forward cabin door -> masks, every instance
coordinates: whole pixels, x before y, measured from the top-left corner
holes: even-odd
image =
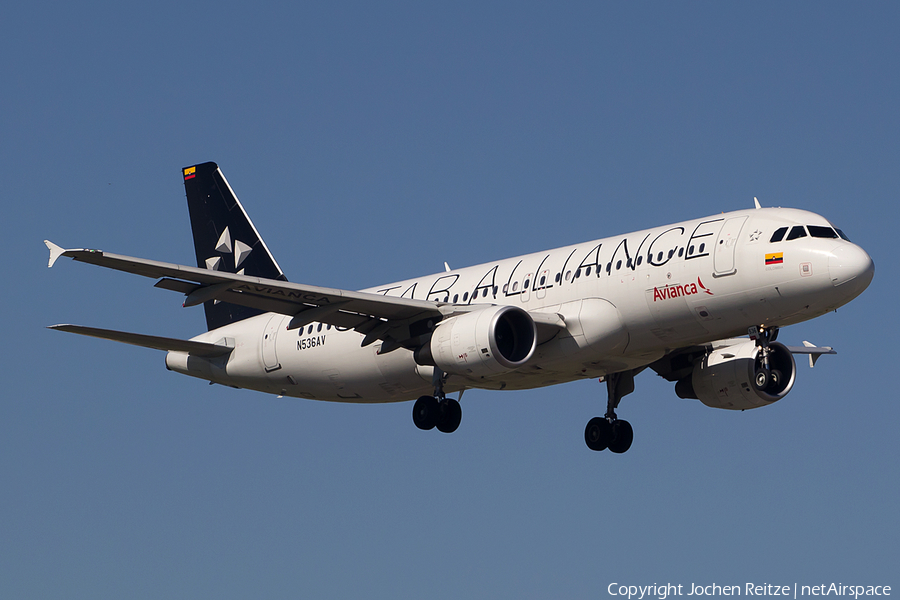
[[[726,220],[720,232],[715,246],[714,257],[714,277],[721,277],[731,275],[736,273],[735,261],[735,251],[740,232],[744,223],[748,219],[747,215],[739,217],[734,217]]]

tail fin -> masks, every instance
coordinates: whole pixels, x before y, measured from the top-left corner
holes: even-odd
[[[211,161],[182,169],[198,267],[264,278],[288,281],[246,213],[218,166]],[[260,314],[259,310],[211,300],[204,303],[207,325],[210,330]]]

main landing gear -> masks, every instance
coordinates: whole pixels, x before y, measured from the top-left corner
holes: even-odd
[[[618,419],[615,412],[622,397],[634,391],[634,374],[631,370],[606,376],[608,395],[607,411],[604,417],[595,417],[590,420],[585,429],[585,441],[590,450],[599,451],[607,449],[614,453],[624,453],[631,447],[633,439],[633,429],[628,421]]]
[[[757,360],[754,377],[754,385],[758,390],[763,391],[770,389],[778,389],[783,379],[783,375],[781,371],[770,366],[770,355],[771,351],[769,344],[777,339],[778,331],[778,327],[767,328],[763,326],[751,326],[749,330],[750,339],[753,340],[760,349],[757,356]]]
[[[427,430],[435,428],[444,433],[451,433],[457,430],[462,418],[462,411],[459,402],[451,398],[446,398],[443,389],[445,376],[439,369],[435,369],[435,373],[433,381],[435,389],[434,396],[421,396],[415,403],[413,409],[413,420],[418,429]]]

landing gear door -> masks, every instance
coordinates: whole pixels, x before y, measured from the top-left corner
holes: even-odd
[[[742,226],[748,217],[744,216],[731,218],[724,223],[715,246],[714,257],[714,277],[723,277],[736,273],[735,260],[735,252],[737,243]]]

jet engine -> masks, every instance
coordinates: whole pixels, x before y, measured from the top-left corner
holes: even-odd
[[[418,364],[436,366],[445,372],[477,378],[509,372],[521,366],[531,358],[536,346],[536,326],[530,315],[521,308],[510,306],[492,306],[451,318],[438,324],[428,344],[416,350],[415,359]]]
[[[676,383],[676,394],[683,398],[696,398],[706,405],[715,408],[741,410],[769,405],[784,397],[792,388],[796,375],[796,366],[791,352],[780,343],[770,343],[768,356],[769,370],[765,370],[762,363],[761,348],[751,340],[711,350],[695,363],[692,374]]]

